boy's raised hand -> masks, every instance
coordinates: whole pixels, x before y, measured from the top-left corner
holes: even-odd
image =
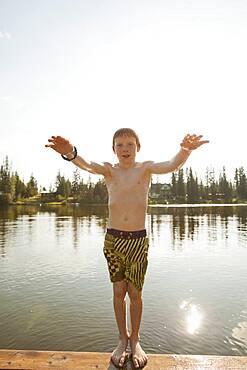
[[[64,155],[69,153],[73,151],[73,145],[66,139],[60,136],[51,136],[51,138],[47,141],[51,144],[46,144],[45,147],[49,147],[56,151],[57,152]]]
[[[202,145],[210,142],[207,140],[201,140],[201,139],[203,135],[200,135],[198,136],[194,134],[193,135],[187,134],[184,138],[181,144],[180,145],[181,147],[186,149],[187,150],[194,150],[198,148]]]

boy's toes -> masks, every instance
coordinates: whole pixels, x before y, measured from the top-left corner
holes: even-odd
[[[142,357],[139,361],[140,367],[144,367],[147,363],[147,358],[146,357]]]
[[[133,360],[134,368],[137,369],[139,368],[139,363],[137,359],[135,358],[133,358]]]
[[[124,354],[123,357],[122,355],[119,361],[119,367],[123,367],[125,363],[126,357]]]
[[[139,357],[133,356],[132,358],[132,362],[134,366],[135,369],[140,369],[144,367],[147,363],[147,357]]]
[[[139,359],[135,357],[133,358],[133,362],[135,369],[138,369],[142,366],[141,363],[140,359]]]
[[[111,361],[116,368],[123,368],[125,364],[127,356],[128,355],[122,355],[121,357],[113,355],[111,358]]]

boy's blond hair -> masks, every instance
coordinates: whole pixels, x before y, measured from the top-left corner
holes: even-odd
[[[130,136],[135,138],[138,149],[139,150],[141,146],[140,143],[139,138],[135,131],[133,129],[129,128],[120,128],[114,133],[112,145],[113,150],[114,152],[114,148],[115,140],[117,137],[126,136]]]

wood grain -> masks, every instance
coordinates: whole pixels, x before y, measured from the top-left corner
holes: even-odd
[[[82,352],[70,352],[48,351],[0,350],[0,369],[5,369],[12,370],[16,369],[27,370],[45,370],[49,369],[70,370],[79,370],[105,369],[112,370],[116,369],[110,362],[110,353]],[[247,370],[247,356],[211,356],[177,355],[165,355],[151,354],[144,370],[220,370]],[[129,360],[124,368],[127,370],[133,369]]]

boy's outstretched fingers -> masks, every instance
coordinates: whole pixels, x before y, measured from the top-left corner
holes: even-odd
[[[204,144],[209,143],[209,140],[202,140],[200,139],[204,136],[203,135],[199,135],[193,134],[194,135],[186,134],[181,144],[179,145],[183,148],[187,150],[191,150],[191,151],[196,149],[200,147],[200,146]]]
[[[69,153],[73,151],[73,145],[66,139],[60,136],[54,136],[54,135],[49,138],[48,140],[49,144],[47,144],[44,146],[52,149],[61,154],[65,154]]]

